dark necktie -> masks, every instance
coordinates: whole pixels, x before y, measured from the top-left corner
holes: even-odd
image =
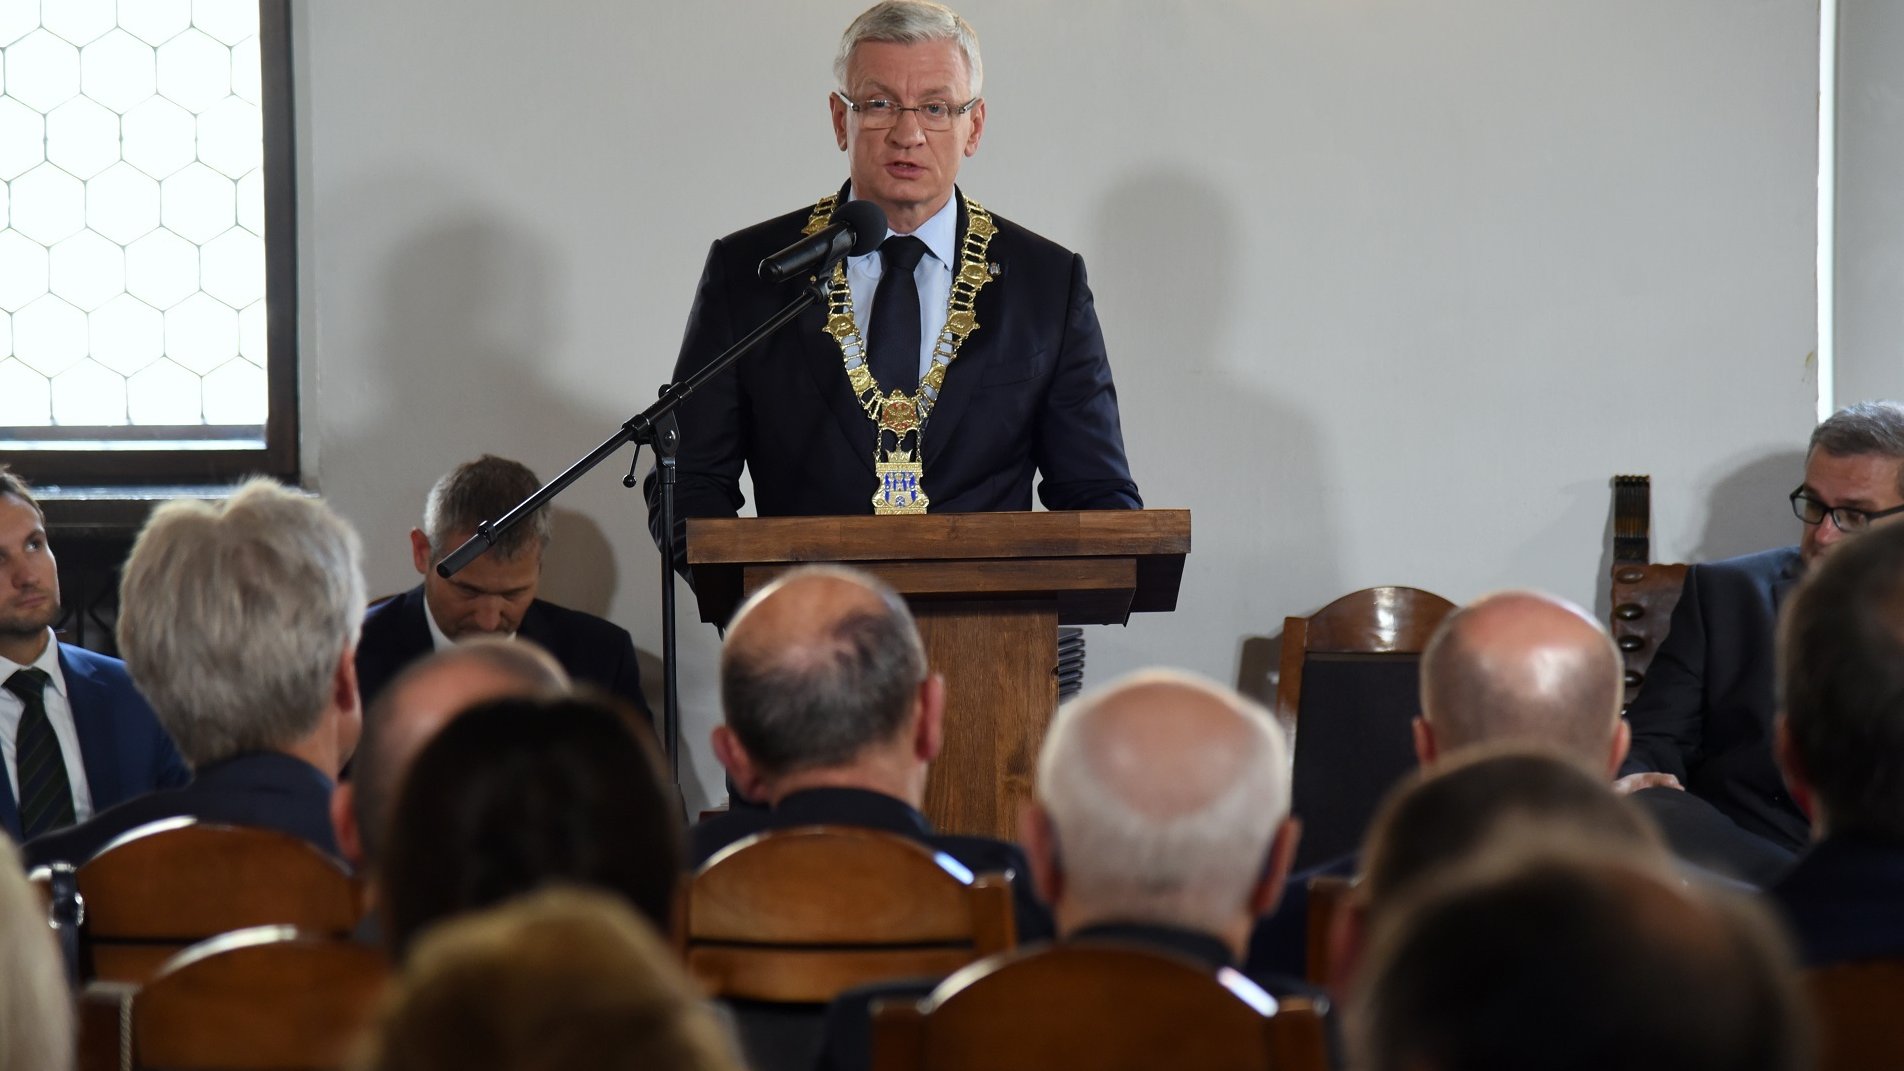
[[[24,705],[16,736],[16,764],[18,780],[18,809],[24,838],[29,840],[42,833],[73,824],[75,820],[74,802],[64,756],[45,709],[43,692],[49,681],[47,674],[35,667],[16,671],[5,683],[5,687],[19,697]]]
[[[926,245],[916,237],[896,235],[888,237],[881,245],[882,276],[875,290],[870,330],[871,371],[883,394],[897,389],[911,393],[918,385],[921,343],[921,310],[914,270],[927,251]]]

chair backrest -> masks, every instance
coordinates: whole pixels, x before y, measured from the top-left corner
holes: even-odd
[[[1147,949],[1078,942],[1030,949],[977,964],[948,979],[925,1001],[887,1001],[874,1007],[873,1068],[877,1071],[1007,1071],[1073,1067],[1104,1071],[1154,1071],[1159,1068],[1219,1071],[1319,1071],[1327,1066],[1323,1029],[1317,1009],[1305,1000],[1276,1001],[1235,971],[1212,972],[1201,965]]]
[[[151,977],[168,958],[188,946],[218,934],[254,926],[287,925],[330,936],[348,936],[356,927],[364,906],[361,886],[335,859],[301,839],[282,832],[198,822],[188,818],[155,823],[127,832],[77,869],[77,887],[83,903],[81,957],[84,978],[139,983]]]
[[[1353,879],[1335,875],[1319,875],[1310,879],[1307,888],[1307,916],[1305,920],[1305,977],[1308,982],[1319,987],[1328,987],[1336,982],[1337,965],[1333,957],[1332,934],[1340,915],[1349,905],[1354,886]]]
[[[130,1050],[132,1067],[153,1071],[326,1071],[344,1066],[371,1021],[389,975],[382,954],[364,945],[285,927],[269,926],[236,931],[197,944],[174,957],[146,984],[130,996]]]
[[[1382,795],[1415,765],[1410,724],[1420,711],[1417,689],[1419,656],[1434,630],[1456,606],[1444,598],[1416,588],[1389,586],[1365,589],[1345,595],[1309,617],[1286,617],[1282,641],[1278,701],[1282,716],[1294,722],[1294,810],[1305,829],[1295,865],[1299,870],[1355,851]]]
[[[1855,1071],[1895,1063],[1897,1054],[1904,1053],[1904,958],[1887,958],[1812,969],[1804,972],[1816,1022],[1818,1045],[1818,1071]]]
[[[1615,475],[1614,480],[1614,521],[1610,578],[1610,630],[1621,652],[1625,679],[1624,702],[1630,704],[1637,695],[1660,642],[1664,639],[1683,587],[1687,566],[1679,563],[1652,563],[1650,540],[1650,476],[1640,475]]]
[[[822,1003],[855,985],[901,977],[942,976],[983,957],[1013,947],[1015,935],[1010,888],[1003,874],[973,875],[955,860],[906,838],[877,831],[844,827],[816,826],[760,834],[725,848],[689,877],[677,901],[676,940],[689,971],[714,997],[787,1003]]]

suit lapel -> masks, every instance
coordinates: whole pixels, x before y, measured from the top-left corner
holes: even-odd
[[[969,408],[972,397],[995,348],[989,345],[999,333],[999,323],[988,324],[988,318],[995,317],[999,304],[996,292],[1000,283],[995,280],[980,290],[974,312],[978,327],[970,335],[947,370],[944,385],[923,430],[923,460],[929,480],[935,460],[943,454],[957,426]],[[962,193],[954,190],[959,202],[955,257],[962,255],[968,220],[966,204]],[[994,235],[988,259],[997,260],[1001,235]],[[959,264],[951,266],[956,277]]]
[[[59,653],[60,667],[66,683],[68,705],[71,710],[91,798],[103,808],[105,801],[124,798],[116,771],[110,760],[114,746],[110,712],[114,699],[110,691],[94,677],[91,667],[72,655],[69,649],[62,644]]]

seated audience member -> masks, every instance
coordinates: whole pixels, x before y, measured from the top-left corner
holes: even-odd
[[[75,1040],[73,1007],[54,932],[48,927],[46,907],[24,877],[15,845],[6,836],[0,836],[0,1071],[68,1071],[73,1067]]]
[[[1024,857],[1015,846],[992,839],[935,833],[921,812],[929,764],[940,748],[945,697],[942,677],[928,673],[924,649],[913,618],[901,598],[869,575],[834,567],[807,567],[793,570],[746,601],[730,623],[721,658],[721,689],[725,723],[713,730],[712,748],[741,792],[769,807],[737,809],[697,825],[690,833],[690,863],[696,867],[723,848],[750,835],[776,829],[825,824],[866,827],[906,836],[950,855],[975,872],[1002,871],[1012,874],[1020,941],[1049,936],[1049,918],[1030,890]]]
[[[417,754],[399,792],[380,857],[379,905],[392,958],[402,962],[419,931],[445,918],[485,907],[553,883],[581,884],[619,895],[659,929],[670,926],[674,891],[682,872],[681,819],[649,734],[633,712],[601,700],[576,697],[549,700],[505,699],[483,703],[453,718]]]
[[[219,505],[180,499],[158,507],[124,565],[117,636],[131,676],[195,773],[191,784],[124,802],[72,828],[31,841],[25,849],[29,866],[60,860],[78,865],[120,834],[154,821],[181,816],[285,831],[337,854],[328,808],[335,778],[355,746],[361,722],[353,655],[364,597],[360,544],[355,532],[324,503],[265,480],[253,480]]]
[[[1562,855],[1506,844],[1495,855],[1430,883],[1407,898],[1381,926],[1351,1006],[1355,1066],[1368,1071],[1786,1071],[1808,1067],[1808,1029],[1789,950],[1767,913],[1742,897],[1706,887],[1690,887],[1656,864],[1585,851]]]
[[[520,897],[498,907],[450,920],[421,938],[397,981],[358,1071],[541,1071],[558,1068],[598,1071],[740,1071],[710,1009],[697,996],[665,941],[618,897],[574,888],[555,888]]]
[[[1629,711],[1634,746],[1625,767],[1626,784],[1651,796],[1681,788],[1750,835],[1764,840],[1788,858],[1809,842],[1809,821],[1785,786],[1773,757],[1773,700],[1774,626],[1780,607],[1803,571],[1816,567],[1845,537],[1904,510],[1904,404],[1879,400],[1848,406],[1821,423],[1811,435],[1801,484],[1790,498],[1803,527],[1799,545],[1689,568],[1668,632]]]
[[[1812,967],[1879,957],[1904,957],[1904,528],[1885,528],[1834,553],[1802,583],[1787,608],[1779,646],[1779,757],[1794,798],[1811,816],[1815,842],[1771,893],[1796,933],[1802,958]]]
[[[184,784],[190,776],[184,762],[128,676],[121,661],[56,641],[52,628],[62,614],[57,568],[41,510],[24,481],[0,465],[0,731],[9,745],[3,748],[8,791],[0,794],[0,829],[21,841],[89,819],[94,812],[146,793]]]
[[[628,631],[601,618],[537,599],[542,563],[553,530],[550,509],[545,506],[500,537],[491,549],[448,580],[436,574],[436,565],[473,535],[480,522],[498,519],[541,486],[534,472],[515,461],[486,455],[461,465],[437,481],[428,494],[421,527],[410,531],[413,564],[423,580],[417,587],[374,606],[365,617],[357,664],[364,701],[371,704],[402,668],[429,653],[476,636],[517,636],[531,640],[552,654],[574,680],[595,686],[647,715],[634,646]]]

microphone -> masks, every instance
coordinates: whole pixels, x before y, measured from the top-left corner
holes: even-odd
[[[824,271],[841,258],[869,254],[877,249],[887,233],[886,215],[879,206],[864,200],[854,200],[838,208],[828,226],[765,258],[759,265],[759,277],[765,281],[777,283],[811,271]]]

